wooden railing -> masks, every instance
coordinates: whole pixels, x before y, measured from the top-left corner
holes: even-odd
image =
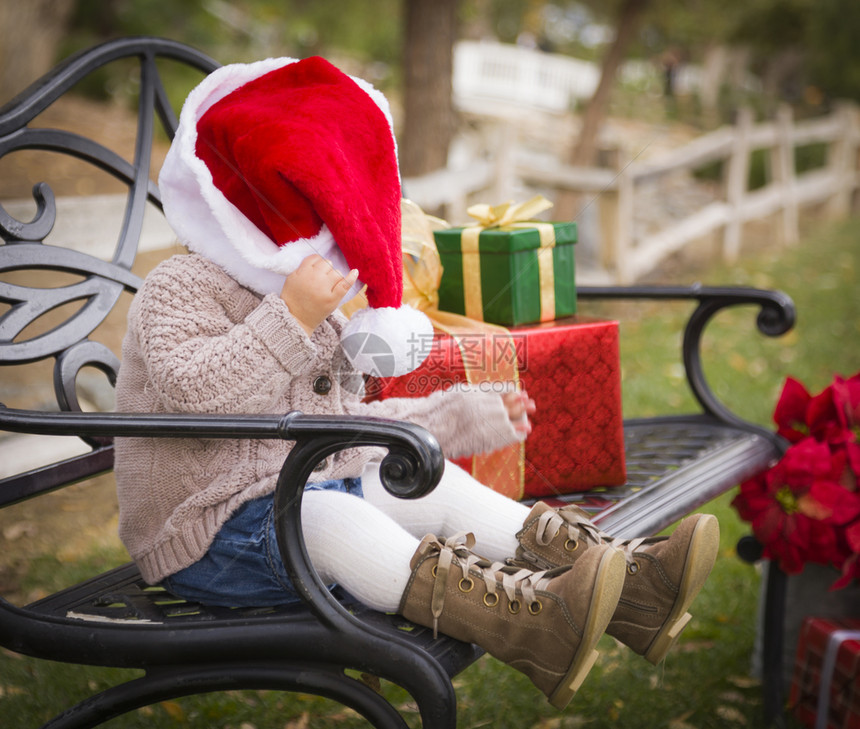
[[[404,193],[426,208],[442,212],[451,222],[464,222],[466,205],[473,201],[500,202],[525,189],[568,191],[589,196],[599,207],[599,263],[613,282],[627,283],[640,279],[668,256],[705,237],[717,235],[724,260],[732,261],[739,255],[745,223],[772,218],[783,241],[788,244],[798,241],[800,210],[805,206],[821,204],[834,219],[849,215],[860,183],[860,110],[852,104],[841,104],[826,116],[796,122],[788,108],[781,109],[773,121],[754,123],[752,112],[742,109],[734,125],[720,128],[656,158],[644,161],[618,155],[612,168],[571,167],[560,160],[547,165],[545,158],[540,165],[519,150],[512,127],[497,141],[491,162],[484,158],[460,169],[442,170],[425,177],[404,180]],[[634,232],[634,215],[637,196],[643,185],[658,184],[662,178],[680,173],[690,175],[711,165],[721,170],[719,190],[708,203],[656,231]],[[819,144],[824,150],[822,165],[799,171],[796,162],[797,149]],[[749,182],[753,155],[764,151],[766,173],[764,184],[751,189]]]

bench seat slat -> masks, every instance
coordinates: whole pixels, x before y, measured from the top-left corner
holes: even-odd
[[[303,604],[297,602],[281,607],[243,608],[228,608],[202,605],[176,597],[161,588],[146,585],[134,563],[129,563],[29,604],[23,609],[28,613],[78,624],[89,624],[101,626],[137,626],[143,630],[157,629],[161,635],[150,637],[155,641],[163,640],[169,630],[195,625],[241,630],[247,638],[247,631],[255,629],[269,640],[277,641],[279,625],[287,627],[292,635],[295,630],[313,631],[318,622]],[[409,639],[410,643],[438,661],[450,676],[456,675],[484,653],[480,648],[443,636],[433,639],[432,630],[412,624],[398,615],[378,613],[364,606],[336,587],[335,593],[346,608],[362,620],[384,631]],[[126,667],[149,667],[159,664],[150,660],[140,660],[140,653],[119,655],[111,650],[109,655],[99,656],[99,662]],[[224,660],[230,659],[229,651],[224,649]],[[225,634],[225,644],[230,643]]]
[[[667,417],[625,421],[625,455],[629,479],[625,486],[558,496],[545,500],[555,506],[573,502],[593,513],[593,519],[606,532],[618,537],[631,538],[660,532],[685,515],[707,503],[768,466],[780,456],[775,441],[759,433],[727,426],[708,416]]]

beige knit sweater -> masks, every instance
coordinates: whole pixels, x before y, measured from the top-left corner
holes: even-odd
[[[261,298],[242,286],[209,260],[193,254],[175,256],[152,270],[132,303],[117,386],[118,412],[244,413],[282,414],[296,409],[305,413],[360,414],[409,420],[425,427],[437,437],[447,457],[491,451],[519,439],[507,416],[499,394],[470,388],[439,392],[422,399],[394,399],[364,404],[354,386],[343,387],[344,358],[340,355],[339,338],[345,319],[335,312],[309,338],[277,295]],[[147,582],[154,583],[200,559],[221,526],[241,503],[272,492],[291,443],[279,440],[232,440],[116,438],[115,466],[120,510],[119,534]],[[315,474],[315,480],[360,476],[365,463],[379,452],[372,449],[350,449],[329,458],[324,469]],[[329,377],[331,390],[318,395],[311,385],[320,376]]]

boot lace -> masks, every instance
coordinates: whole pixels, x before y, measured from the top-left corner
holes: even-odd
[[[643,537],[626,540],[612,536],[598,529],[588,518],[587,513],[578,508],[569,506],[558,509],[548,510],[541,514],[538,520],[535,535],[536,542],[543,547],[549,545],[562,529],[566,527],[567,531],[566,547],[574,549],[580,540],[589,546],[607,544],[623,552],[631,571],[638,571],[638,564],[634,557],[634,552],[644,543],[653,541],[653,538]]]
[[[558,570],[553,570],[551,575],[547,576],[548,570],[534,571],[524,568],[516,568],[497,561],[491,562],[471,552],[475,542],[474,534],[468,533],[459,533],[435,545],[439,552],[438,563],[433,567],[434,584],[431,598],[434,638],[438,636],[438,622],[443,612],[447,587],[450,579],[457,579],[459,574],[458,588],[464,592],[470,592],[474,587],[475,578],[482,579],[486,588],[483,599],[488,608],[498,605],[500,588],[507,597],[509,610],[515,615],[525,605],[532,614],[537,614],[543,608],[536,592],[545,589]]]

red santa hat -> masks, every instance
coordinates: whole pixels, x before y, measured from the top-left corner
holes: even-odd
[[[344,351],[360,371],[385,376],[404,374],[419,365],[427,348],[416,346],[422,336],[432,337],[432,326],[426,316],[402,303],[401,190],[391,115],[385,96],[365,81],[346,75],[325,60],[317,57],[303,59],[271,59],[250,64],[233,64],[214,71],[188,96],[181,112],[178,129],[158,179],[165,213],[179,239],[191,250],[209,258],[244,285],[261,295],[280,292],[284,279],[309,255],[320,254],[345,276],[352,267],[359,270],[359,280],[344,301],[365,287],[369,306],[355,313],[341,335]]]

